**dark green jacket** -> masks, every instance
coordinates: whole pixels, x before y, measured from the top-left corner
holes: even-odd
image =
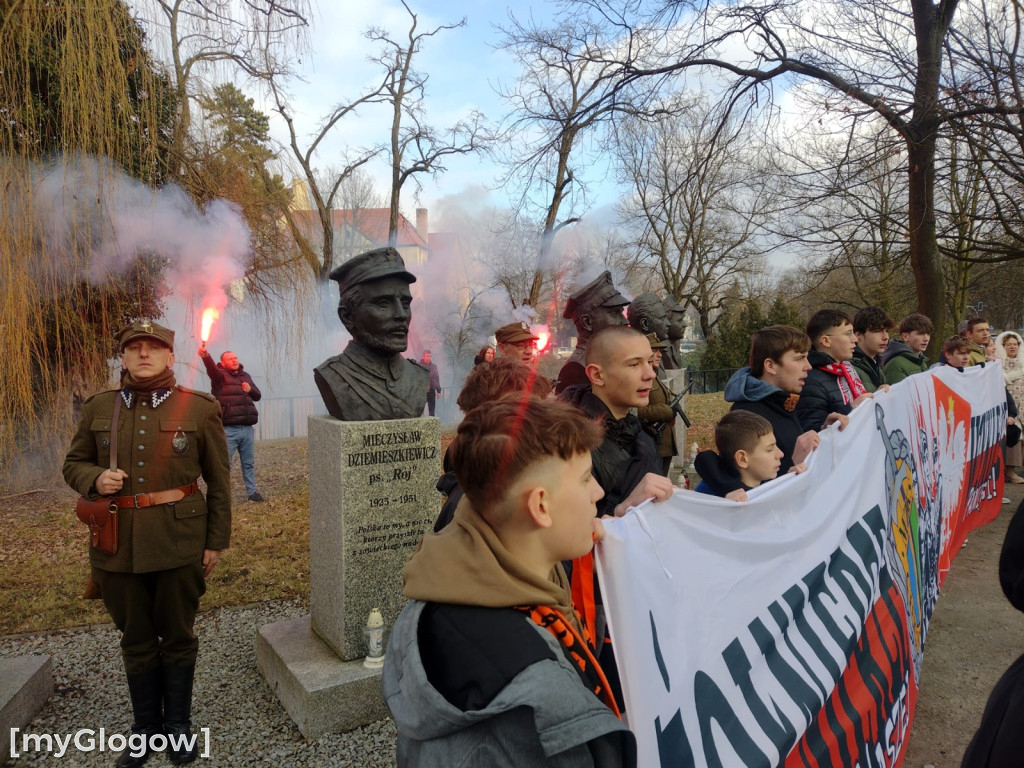
[[[875,392],[883,385],[888,383],[882,370],[880,360],[869,356],[863,352],[859,347],[855,347],[851,363],[857,371],[866,390],[871,393]]]
[[[208,486],[205,500],[201,491],[174,503],[138,509],[120,508],[117,553],[109,556],[90,547],[90,564],[106,571],[141,573],[170,569],[201,561],[204,549],[221,550],[229,546],[231,519],[230,472],[219,404],[213,396],[176,386],[155,408],[148,397],[134,399],[130,407],[122,402],[118,426],[118,467],[129,475],[118,496],[160,491],[185,486],[202,477]],[[97,394],[84,401],[81,420],[62,467],[65,482],[84,497],[99,498],[93,483],[109,465],[110,432],[115,398],[120,396],[119,389]]]
[[[930,363],[924,353],[914,353],[904,342],[891,339],[883,356],[883,374],[888,384],[892,385],[912,375],[928,370]]]

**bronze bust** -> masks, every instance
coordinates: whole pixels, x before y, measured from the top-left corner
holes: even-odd
[[[655,333],[658,339],[664,341],[668,338],[669,321],[668,314],[665,304],[655,293],[645,293],[634,298],[627,309],[627,314],[629,325],[644,334]]]
[[[314,379],[329,413],[337,419],[345,421],[368,421],[419,417],[424,412],[429,386],[429,372],[423,365],[401,357],[407,346],[412,297],[408,286],[417,278],[407,271],[400,253],[392,248],[380,248],[358,255],[333,270],[329,276],[339,284],[338,316],[353,338],[341,354],[327,359],[314,369]]]
[[[683,338],[686,326],[685,321],[685,306],[669,296],[665,301],[669,321],[667,330],[668,344],[663,353],[662,368],[670,371],[682,368],[682,360],[678,342]]]
[[[624,307],[630,303],[614,286],[610,271],[606,270],[591,282],[580,288],[570,296],[563,312],[563,318],[572,319],[577,330],[577,346],[560,371],[555,389],[559,393],[569,386],[583,386],[590,385],[585,373],[585,351],[590,337],[601,329],[613,325],[625,325]]]

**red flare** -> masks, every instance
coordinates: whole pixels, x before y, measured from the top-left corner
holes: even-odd
[[[201,339],[204,345],[209,340],[210,332],[212,325],[219,317],[219,312],[212,308],[208,308],[203,311],[201,326]]]
[[[536,350],[538,354],[542,353],[548,346],[550,339],[550,333],[546,330],[540,330],[535,325],[534,330],[538,338],[536,345]]]

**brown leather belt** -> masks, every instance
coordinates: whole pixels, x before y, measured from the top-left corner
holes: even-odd
[[[110,500],[120,508],[143,508],[180,501],[180,500],[199,491],[198,481],[194,481],[189,485],[167,490],[149,493],[142,493],[131,496],[114,497]]]

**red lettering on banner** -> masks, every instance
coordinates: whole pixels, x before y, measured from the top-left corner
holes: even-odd
[[[882,597],[873,606],[857,646],[840,681],[825,704],[786,759],[785,768],[832,768],[836,766],[857,766],[861,768],[893,768],[901,763],[916,701],[916,686],[908,641],[908,629],[901,596],[890,579],[886,579],[887,586]]]

